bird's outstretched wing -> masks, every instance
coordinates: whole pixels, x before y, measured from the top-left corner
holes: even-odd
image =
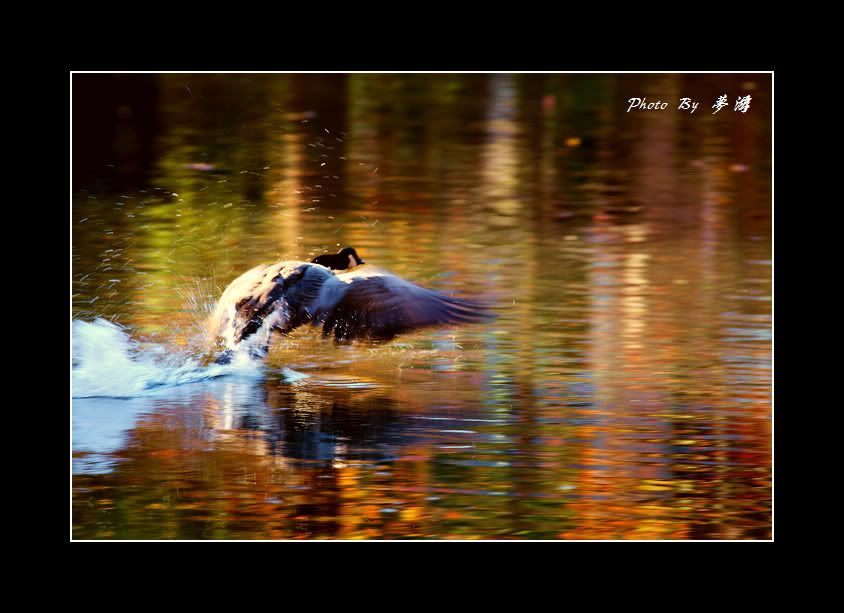
[[[337,275],[337,279],[348,285],[341,297],[331,308],[319,314],[314,323],[323,325],[323,336],[333,333],[338,341],[365,338],[388,340],[401,333],[433,325],[481,322],[492,318],[489,307],[479,302],[449,296],[441,292],[420,287],[380,269],[370,268],[362,273],[354,272]]]

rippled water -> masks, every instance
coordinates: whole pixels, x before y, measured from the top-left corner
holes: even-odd
[[[75,396],[73,400],[73,538],[387,538],[742,539],[771,537],[771,231],[770,88],[767,76],[414,75],[170,75],[161,77],[85,75],[74,77],[73,316]],[[489,324],[428,330],[381,344],[337,345],[306,328],[275,342],[266,365],[235,370],[203,365],[203,319],[229,281],[258,263],[284,258],[303,259],[347,245],[356,246],[364,259],[422,285],[496,300],[501,317]],[[755,97],[749,113],[624,113],[630,96],[714,98],[748,92]]]

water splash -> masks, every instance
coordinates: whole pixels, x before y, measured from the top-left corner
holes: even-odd
[[[253,360],[245,353],[237,353],[227,365],[213,364],[205,366],[189,355],[171,352],[164,346],[151,343],[141,343],[132,339],[124,328],[107,320],[99,318],[92,322],[74,321],[72,325],[72,394],[74,398],[95,397],[127,398],[151,395],[162,388],[196,382],[227,375],[260,379],[264,376],[261,364]]]

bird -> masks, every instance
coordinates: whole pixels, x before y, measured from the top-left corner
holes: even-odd
[[[367,264],[359,256],[353,247],[346,247],[336,254],[325,254],[317,257],[310,262],[320,264],[334,270],[348,270],[360,265]]]
[[[322,264],[299,261],[281,261],[273,264],[256,266],[235,279],[224,291],[209,321],[209,328],[215,338],[222,338],[226,350],[215,361],[226,364],[243,345],[249,347],[249,356],[266,357],[273,332],[287,333],[304,324],[321,327],[323,338],[332,335],[337,342],[365,339],[386,341],[406,332],[430,326],[482,322],[492,319],[491,306],[479,301],[450,296],[442,292],[421,287],[385,270],[371,265],[346,272],[335,272]]]

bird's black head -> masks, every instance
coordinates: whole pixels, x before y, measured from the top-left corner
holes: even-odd
[[[351,247],[346,247],[336,254],[327,254],[319,256],[311,261],[334,270],[348,270],[365,263],[358,255],[355,249]]]

